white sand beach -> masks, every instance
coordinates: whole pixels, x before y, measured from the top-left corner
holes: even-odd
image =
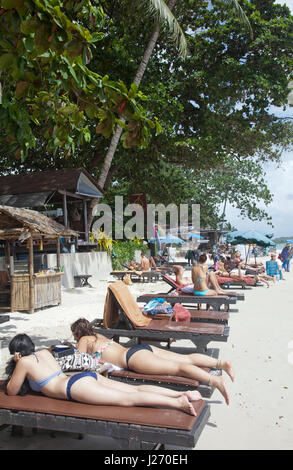
[[[293,274],[287,273],[286,280],[270,284],[270,288],[260,287],[238,291],[245,293],[245,301],[237,301],[238,312],[231,312],[229,321],[230,333],[228,343],[212,343],[208,346],[220,348],[220,357],[230,359],[234,366],[236,373],[235,384],[226,379],[232,399],[229,407],[225,405],[221,395],[216,391],[208,401],[211,407],[211,416],[202,433],[195,449],[200,450],[220,449],[224,450],[241,449],[245,450],[262,449],[284,450],[293,448],[293,412],[292,401],[293,379],[293,306],[292,288]],[[10,321],[0,325],[0,377],[5,378],[4,370],[9,354],[7,347],[10,340],[17,333],[28,333],[33,339],[37,348],[46,347],[71,337],[70,326],[72,322],[82,316],[90,320],[102,318],[104,302],[108,281],[99,281],[91,287],[77,288],[62,292],[62,305],[37,311],[32,314],[13,312],[10,316]],[[26,429],[23,437],[11,437],[9,428],[0,431],[0,449],[40,449],[77,449],[89,450],[94,449],[116,449],[116,443],[109,438],[98,438],[88,434],[80,441],[74,434],[58,433],[52,438],[49,431],[42,431],[33,436],[31,429]],[[129,287],[135,297],[140,293],[168,291],[168,286],[162,282],[156,283],[136,283]],[[191,345],[191,343],[180,341],[180,345]]]

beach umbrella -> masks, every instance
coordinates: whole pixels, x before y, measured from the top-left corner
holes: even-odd
[[[254,244],[258,246],[265,247],[272,246],[276,246],[276,245],[272,240],[262,233],[258,231],[254,230],[249,230],[247,231],[239,232],[233,239],[231,242],[233,244]]]
[[[193,234],[193,233],[189,235],[189,239],[203,239],[203,238],[202,236],[198,234]]]
[[[182,245],[184,242],[185,241],[180,238],[170,234],[165,235],[167,236],[161,238],[161,242],[167,244],[165,245],[169,244]]]
[[[167,236],[162,237],[158,237],[160,241],[160,243],[168,244],[172,244],[181,245],[186,242],[180,238],[169,234],[165,235]],[[155,243],[157,239],[156,238],[152,238],[148,240],[151,243]]]
[[[272,238],[274,234],[269,232],[258,230],[245,230],[243,231],[238,231],[230,232],[226,234],[226,238],[228,242],[232,242],[235,238],[241,237],[241,236],[243,233],[245,237],[247,233],[248,232],[253,232],[257,233],[259,237],[262,235],[270,239]]]
[[[244,231],[239,233],[232,239],[230,243],[233,245],[242,244],[251,244],[263,247],[276,246],[276,245],[271,239],[267,237],[261,232],[254,230],[247,230],[249,231]],[[247,262],[248,252],[247,254],[246,260]],[[255,255],[255,261],[256,259],[256,253]]]

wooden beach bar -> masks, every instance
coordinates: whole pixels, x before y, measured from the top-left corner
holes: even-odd
[[[61,303],[61,284],[62,268],[60,264],[60,238],[70,239],[78,237],[77,232],[67,228],[50,218],[36,211],[8,206],[0,205],[0,252],[2,263],[2,267],[0,271],[0,310],[21,311],[27,311],[32,314],[36,309],[52,305],[57,305]],[[39,269],[35,272],[36,261],[34,257],[34,247],[41,250],[44,243],[49,240],[56,247],[57,263],[55,269],[45,270],[39,263]],[[16,272],[15,263],[17,250],[22,253],[27,261],[26,272]]]

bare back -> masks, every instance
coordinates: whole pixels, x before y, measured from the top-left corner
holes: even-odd
[[[98,334],[93,336],[84,336],[79,340],[78,345],[79,352],[83,352],[88,354],[97,356],[101,362],[108,362],[122,368],[126,368],[126,353],[127,349],[121,345],[101,335]]]
[[[207,266],[205,270],[205,267],[200,264],[196,264],[192,269],[192,281],[194,285],[194,289],[197,291],[203,291],[208,290],[208,288],[206,280],[206,272],[208,268]]]
[[[44,349],[37,352],[29,356],[26,356],[20,359],[25,364],[23,364],[27,372],[26,375],[27,378],[33,381],[41,381],[62,370],[59,365],[52,355],[48,350]],[[57,398],[66,398],[66,386],[68,378],[64,373],[52,378],[41,390],[44,395]]]

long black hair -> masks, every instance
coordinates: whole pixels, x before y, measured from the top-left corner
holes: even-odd
[[[14,355],[16,352],[21,354],[21,356],[27,356],[35,352],[35,346],[33,342],[29,336],[25,334],[18,334],[10,341],[9,346],[9,351],[11,355]],[[16,361],[12,358],[7,363],[5,371],[8,377],[5,382],[5,388],[11,378],[16,366]],[[19,395],[23,395],[27,394],[30,390],[29,384],[26,378],[19,391]]]

